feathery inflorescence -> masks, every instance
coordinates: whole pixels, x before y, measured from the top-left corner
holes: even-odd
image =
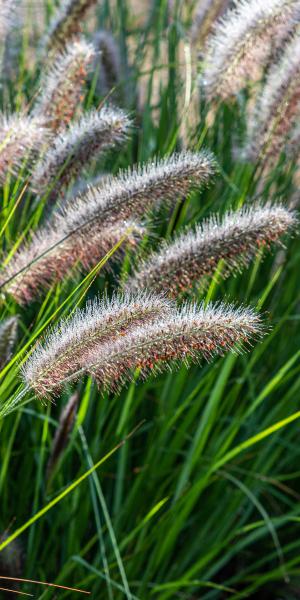
[[[131,290],[147,288],[154,291],[165,291],[171,296],[175,297],[179,294],[188,291],[195,283],[203,289],[210,277],[214,275],[220,260],[224,261],[219,275],[224,278],[248,265],[261,248],[268,247],[273,243],[278,243],[283,234],[295,228],[297,221],[296,214],[279,204],[275,205],[244,207],[237,211],[230,211],[221,219],[215,215],[209,218],[192,230],[183,233],[170,243],[165,242],[159,251],[153,253],[141,266],[127,282],[126,289]]]
[[[84,270],[96,266],[101,259],[116,246],[123,242],[133,246],[145,235],[145,228],[134,221],[128,220],[121,220],[103,229],[95,219],[89,226],[77,231],[72,235],[65,230],[63,219],[58,227],[55,219],[52,224],[42,229],[33,235],[31,242],[20,247],[6,267],[1,271],[0,284],[3,292],[12,295],[18,303],[23,304],[29,303],[37,297],[40,292],[74,273],[75,269]],[[114,253],[112,259],[117,260],[122,252],[122,245]]]
[[[252,118],[249,119],[247,156],[252,159],[263,158],[278,158],[289,138],[292,144],[293,137],[291,131],[300,115],[300,36],[294,36],[287,46],[282,57],[279,62],[271,67],[268,76],[253,112]]]
[[[55,200],[58,196],[75,177],[96,158],[104,152],[126,140],[131,123],[126,113],[116,108],[103,107],[100,111],[92,110],[68,128],[60,133],[53,144],[36,165],[32,175],[31,184],[33,190],[40,194],[48,193],[48,200]]]
[[[153,160],[123,172],[114,178],[105,178],[104,184],[99,188],[91,188],[86,195],[76,201],[72,201],[63,211],[62,216],[66,228],[71,231],[97,218],[103,225],[123,219],[142,217],[163,202],[168,203],[186,195],[191,189],[207,184],[216,170],[216,162],[210,153],[203,151],[196,153],[186,151],[163,159]]]
[[[221,355],[230,350],[237,350],[241,346],[260,336],[262,332],[260,317],[253,311],[247,308],[235,308],[229,305],[220,304],[197,307],[193,305],[186,305],[180,310],[173,313],[165,319],[133,329],[123,337],[110,341],[98,348],[92,350],[83,362],[83,369],[95,377],[100,388],[107,390],[118,391],[124,384],[133,379],[134,374],[138,368],[141,375],[145,377],[150,374],[159,372],[176,365],[182,361],[186,363],[204,358],[208,360],[217,355]]]
[[[126,294],[122,296],[115,296],[111,299],[98,300],[88,303],[84,310],[77,310],[73,317],[59,324],[46,339],[44,345],[36,348],[26,362],[23,368],[23,375],[26,382],[40,398],[58,393],[63,385],[65,380],[71,376],[76,380],[76,373],[81,369],[87,355],[93,350],[97,349],[105,342],[113,343],[118,337],[122,338],[131,328],[148,324],[157,319],[162,320],[171,312],[172,306],[166,299],[146,293]]]
[[[42,79],[40,86],[41,92],[34,107],[33,114],[45,118],[49,127],[54,130],[61,128],[69,123],[80,105],[82,97],[83,86],[95,55],[95,51],[93,46],[83,39],[78,41],[70,42],[62,53],[60,53],[53,64],[45,74]]]
[[[3,320],[0,324],[0,368],[2,369],[9,360],[10,358],[17,340],[18,330],[18,317],[13,316]]]
[[[37,232],[30,243],[21,247],[1,273],[0,281],[3,291],[13,295],[18,302],[23,303],[31,301],[40,290],[63,278],[77,263],[91,268],[125,235],[133,245],[145,230],[134,222],[132,218],[142,217],[161,202],[175,201],[180,195],[186,195],[190,189],[207,182],[214,171],[214,159],[206,152],[194,153],[186,152],[156,162],[152,161],[131,171],[127,171],[116,177],[106,178],[104,184],[97,188],[91,188],[84,196],[71,200],[60,212],[55,214],[51,224]]]
[[[4,182],[8,173],[16,174],[21,167],[33,159],[45,144],[47,144],[50,138],[50,134],[45,125],[44,120],[38,117],[29,117],[18,114],[14,114],[8,117],[4,115],[0,115],[0,181]]]
[[[264,67],[271,53],[275,51],[293,30],[295,23],[300,21],[300,0],[240,0],[232,10],[227,11],[224,17],[216,25],[215,30],[208,42],[204,63],[203,82],[205,86],[207,97],[212,98],[218,96],[224,99],[236,93],[250,80],[255,80],[260,77],[262,67]]]
[[[64,0],[56,12],[50,24],[44,44],[45,50],[53,52],[57,50],[61,50],[72,38],[80,33],[84,22],[84,18],[87,12],[92,6],[96,4],[97,0]]]
[[[110,32],[104,30],[98,32],[93,39],[93,43],[95,47],[99,52],[96,57],[94,70],[99,71],[97,77],[97,90],[100,95],[107,95],[119,83],[121,75],[121,64],[120,51],[117,43],[113,36]]]
[[[224,14],[230,4],[230,0],[198,0],[196,7],[192,26],[190,32],[190,36],[191,42],[201,48],[203,47],[208,36],[211,32],[216,20]]]

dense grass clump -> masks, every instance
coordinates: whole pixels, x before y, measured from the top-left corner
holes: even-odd
[[[24,592],[40,599],[80,597],[83,593],[104,600],[263,598],[295,599],[299,588],[299,519],[300,477],[298,465],[300,358],[299,308],[300,304],[298,223],[300,46],[298,38],[300,7],[299,0],[204,0],[200,2],[69,0],[14,1],[0,0],[1,60],[0,171],[1,201],[0,214],[1,260],[0,285],[0,598],[15,597]]]

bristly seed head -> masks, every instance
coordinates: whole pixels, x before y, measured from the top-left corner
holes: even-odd
[[[51,54],[58,50],[62,50],[71,39],[82,31],[82,26],[84,22],[86,14],[91,7],[96,4],[97,0],[64,0],[56,12],[51,22],[43,45],[46,52],[50,50]]]
[[[204,151],[196,153],[186,151],[163,159],[152,160],[145,164],[139,165],[130,170],[122,172],[117,177],[107,178],[102,186],[98,188],[91,188],[87,194],[70,203],[63,209],[62,218],[68,231],[80,226],[87,221],[97,218],[103,223],[112,223],[120,219],[136,218],[146,214],[163,202],[174,201],[181,197],[185,197],[190,190],[207,183],[216,170],[216,164],[212,155]]]
[[[51,129],[56,130],[63,127],[69,123],[80,106],[82,98],[83,86],[95,55],[95,51],[93,46],[83,39],[68,44],[63,52],[59,54],[54,63],[44,75],[40,85],[41,93],[37,100],[36,104],[33,111],[34,115],[44,117],[48,125]]]
[[[288,43],[280,60],[271,67],[261,93],[258,98],[251,117],[248,122],[248,142],[245,154],[248,158],[256,160],[259,158],[263,160],[267,158],[276,161],[288,142],[292,147],[293,139],[292,129],[300,117],[300,40],[297,34]]]
[[[279,243],[282,235],[296,227],[297,221],[296,214],[282,205],[270,205],[245,207],[237,211],[230,211],[221,218],[214,215],[199,225],[195,229],[183,233],[170,243],[165,242],[159,251],[152,254],[137,270],[127,282],[126,289],[133,290],[146,288],[155,291],[165,291],[168,295],[175,297],[196,285],[203,289],[216,270],[220,260],[224,261],[219,275],[224,278],[246,267],[249,263],[262,248],[268,248],[275,243]]]
[[[281,46],[282,41],[292,32],[295,22],[299,21],[300,15],[300,0],[240,0],[232,10],[228,10],[224,17],[216,24],[214,32],[208,42],[204,63],[203,82],[205,86],[207,96],[211,99],[218,96],[224,99],[238,92],[249,80],[257,80],[271,53]]]
[[[164,319],[132,330],[124,336],[108,342],[90,353],[83,362],[83,368],[96,379],[101,390],[119,391],[123,385],[132,380],[137,369],[142,377],[161,372],[169,368],[180,365],[182,361],[187,364],[197,361],[202,358],[208,360],[217,355],[224,355],[228,350],[236,351],[262,335],[262,326],[260,318],[255,312],[248,308],[237,308],[222,304],[198,307],[187,305]]]
[[[12,353],[17,340],[18,330],[18,316],[13,316],[7,318],[0,323],[0,369],[2,369],[10,359]]]
[[[221,17],[225,12],[230,4],[230,0],[198,0],[195,9],[192,26],[190,32],[190,38],[192,43],[198,47],[203,48],[208,35],[210,34],[217,19]]]
[[[50,226],[41,230],[34,234],[30,244],[25,244],[20,247],[6,267],[1,271],[0,282],[4,293],[12,295],[19,304],[26,304],[32,301],[38,294],[64,278],[73,274],[78,270],[86,270],[96,266],[112,249],[123,241],[125,245],[135,246],[138,241],[145,235],[145,228],[136,222],[122,220],[104,228],[95,219],[93,223],[65,239],[66,233],[62,223],[61,228],[57,228],[55,222]],[[123,244],[114,251],[114,255],[109,260],[119,259],[123,252]]]
[[[51,200],[56,199],[59,194],[90,162],[104,152],[126,140],[131,123],[127,115],[120,109],[104,107],[99,111],[93,110],[59,134],[54,143],[37,164],[32,175],[32,189],[40,194],[48,193]]]
[[[48,335],[43,346],[38,346],[27,360],[23,369],[23,375],[26,382],[35,392],[40,397],[48,397],[59,392],[66,378],[73,375],[76,380],[76,372],[81,369],[86,356],[93,350],[97,349],[105,342],[113,343],[118,337],[123,337],[128,331],[134,327],[145,325],[156,319],[162,320],[170,313],[172,306],[166,299],[146,293],[126,294],[122,296],[115,296],[111,299],[98,300],[88,303],[84,310],[77,310],[71,319],[62,322]]]
[[[19,114],[14,114],[8,117],[2,114],[0,117],[0,181],[4,182],[8,173],[18,174],[18,171],[35,157],[44,145],[47,145],[50,138],[50,134],[43,119],[38,117],[30,117]]]

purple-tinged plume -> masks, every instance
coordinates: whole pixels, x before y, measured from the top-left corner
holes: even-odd
[[[50,135],[46,127],[43,119],[16,114],[6,117],[3,113],[0,117],[0,182],[4,182],[8,173],[12,173],[16,175],[21,168],[29,163],[48,142]]]
[[[19,304],[27,304],[36,298],[39,294],[64,278],[75,274],[76,269],[80,271],[89,269],[95,266],[116,246],[121,242],[133,246],[145,235],[145,228],[130,220],[126,221],[122,220],[104,228],[96,220],[72,235],[64,228],[63,219],[59,224],[54,221],[51,225],[40,230],[34,234],[30,243],[22,245],[0,274],[0,286],[4,293],[12,295]],[[117,260],[122,254],[123,246],[121,245],[114,253],[110,260]]]
[[[45,118],[47,124],[53,131],[62,128],[69,123],[80,106],[82,99],[83,87],[93,60],[95,56],[95,51],[92,45],[83,40],[71,42],[67,45],[64,51],[58,55],[55,61],[42,78],[40,85],[41,92],[34,107],[33,114]]]
[[[90,8],[96,4],[97,0],[63,0],[53,17],[44,41],[44,46],[45,50],[54,53],[55,51],[63,49],[69,41],[80,33],[87,13]]]
[[[204,288],[217,269],[220,260],[224,261],[220,271],[220,277],[224,278],[245,268],[262,248],[268,248],[273,244],[279,243],[282,235],[294,229],[297,223],[296,213],[279,204],[272,205],[245,207],[237,211],[230,211],[221,218],[215,215],[204,221],[193,230],[189,230],[180,235],[172,242],[163,244],[158,252],[154,252],[136,271],[126,284],[126,289],[133,290],[146,288],[155,291],[164,291],[169,295],[173,297],[190,289],[195,285]]]
[[[110,341],[90,353],[83,362],[83,370],[91,374],[96,379],[100,389],[118,391],[123,385],[132,380],[137,368],[143,378],[153,373],[158,373],[184,362],[185,363],[196,362],[202,358],[208,360],[217,355],[221,355],[230,350],[236,351],[243,345],[247,345],[262,334],[262,327],[260,318],[255,312],[248,308],[237,308],[222,304],[198,307],[187,305],[162,320],[133,329],[123,337],[118,337],[114,342]]]
[[[197,2],[193,19],[193,23],[190,32],[190,38],[192,43],[198,47],[203,48],[203,47],[208,36],[211,32],[216,21],[218,19],[224,14],[230,4],[230,0],[199,0]]]
[[[129,295],[115,296],[111,299],[98,300],[88,303],[84,310],[78,310],[70,319],[63,321],[49,334],[44,343],[36,348],[26,362],[22,372],[26,382],[35,392],[40,397],[47,397],[58,393],[66,380],[70,377],[77,379],[76,374],[82,367],[83,363],[90,352],[98,349],[106,342],[114,343],[115,339],[122,338],[131,329],[138,326],[145,326],[157,319],[161,321],[171,312],[172,306],[166,299],[146,293]]]
[[[2,369],[9,360],[10,358],[17,340],[18,330],[18,319],[15,315],[7,318],[0,322],[0,369]]]
[[[32,189],[39,194],[48,194],[48,200],[56,200],[58,196],[80,172],[103,153],[126,140],[131,123],[127,115],[119,109],[103,107],[100,111],[92,110],[79,120],[58,135],[54,143],[36,165],[32,175]]]
[[[300,18],[300,0],[240,0],[232,10],[228,10],[223,18],[216,24],[214,32],[209,39],[204,60],[203,82],[205,86],[207,97],[211,99],[218,96],[224,99],[238,92],[249,81],[257,80],[261,75],[261,71],[270,56],[282,43],[293,30],[295,24]]]
[[[181,197],[185,197],[191,189],[199,187],[209,181],[216,169],[214,158],[211,154],[204,151],[196,153],[186,151],[163,159],[153,160],[122,172],[117,177],[105,178],[104,183],[101,187],[91,188],[83,197],[71,202],[61,214],[66,228],[71,231],[75,228],[80,227],[86,222],[96,219],[105,224],[114,222],[123,219],[142,217],[160,204],[175,201]]]
[[[286,143],[292,146],[293,134],[292,132],[300,117],[300,39],[297,34],[289,42],[279,62],[270,68],[268,76],[258,99],[248,126],[248,144],[246,150],[247,157],[256,160],[271,159],[276,160],[284,148]]]

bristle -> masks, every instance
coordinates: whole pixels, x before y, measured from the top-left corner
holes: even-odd
[[[267,78],[248,125],[248,145],[246,149],[246,157],[254,159],[278,158],[286,143],[292,135],[292,129],[299,119],[300,113],[299,103],[300,99],[300,40],[297,34],[288,44],[279,62],[271,67]]]
[[[53,65],[44,75],[40,84],[41,93],[37,100],[36,104],[33,111],[34,115],[44,117],[48,125],[51,129],[56,130],[68,124],[80,106],[82,97],[83,86],[95,55],[95,51],[92,45],[83,40],[69,43],[66,47],[64,52],[60,53]]]
[[[111,250],[124,239],[125,243],[134,246],[145,234],[144,227],[130,220],[126,221],[122,220],[104,228],[96,220],[92,223],[69,237],[63,226],[57,229],[55,225],[43,229],[34,234],[31,243],[21,246],[1,274],[0,283],[4,292],[13,296],[18,303],[23,304],[29,303],[43,291],[64,278],[75,274],[76,270],[84,270],[94,267]],[[118,260],[122,255],[123,247],[121,246],[113,255],[110,260]]]
[[[44,43],[44,47],[46,51],[51,51],[52,53],[58,50],[62,50],[70,40],[81,32],[85,17],[89,9],[96,4],[97,0],[63,0],[62,4],[57,10],[50,24]]]
[[[24,116],[20,114],[14,114],[8,117],[1,115],[0,120],[0,181],[5,182],[6,176],[10,173],[17,174],[19,169],[24,165],[31,162],[44,145],[48,143],[50,136],[43,119],[39,118]]]
[[[93,110],[58,135],[54,143],[37,164],[32,175],[32,189],[41,194],[49,193],[49,200],[56,200],[58,196],[75,177],[97,157],[114,146],[126,141],[131,123],[127,115],[119,109],[105,107],[99,111]]]
[[[88,304],[84,310],[77,310],[71,319],[61,322],[46,339],[43,346],[37,347],[26,362],[22,372],[26,382],[35,392],[38,396],[43,397],[55,394],[60,390],[66,378],[73,375],[80,369],[85,358],[89,352],[108,340],[112,343],[116,339],[125,335],[131,328],[151,322],[156,319],[163,319],[171,310],[171,304],[162,297],[157,297],[147,293],[127,294],[121,296],[115,296],[111,299],[97,300]]]
[[[228,10],[224,17],[216,25],[215,30],[208,42],[204,64],[203,81],[207,96],[211,99],[218,96],[224,99],[238,92],[247,82],[258,79],[261,75],[261,70],[266,63],[270,54],[280,47],[282,42],[293,29],[295,21],[299,21],[300,15],[300,0],[242,0],[236,4],[234,9]]]
[[[0,323],[0,369],[2,369],[9,360],[10,358],[17,340],[18,330],[18,318],[15,316],[7,318]]]
[[[173,297],[192,288],[195,284],[203,289],[214,274],[220,260],[224,261],[220,275],[223,278],[240,271],[255,257],[260,249],[269,248],[272,244],[279,243],[282,235],[296,228],[297,221],[296,214],[279,204],[275,205],[244,207],[240,210],[227,212],[222,219],[215,215],[199,225],[194,229],[183,233],[170,243],[164,243],[159,251],[152,254],[141,266],[127,282],[126,289],[133,290],[146,288],[156,291],[164,291]]]
[[[163,320],[134,329],[129,333],[113,342],[109,341],[98,349],[92,351],[83,362],[84,369],[94,377],[102,391],[106,390],[119,391],[123,385],[132,380],[137,368],[143,378],[153,373],[158,373],[184,362],[188,364],[197,361],[202,358],[208,360],[217,355],[221,355],[230,350],[236,351],[243,345],[247,345],[262,334],[262,329],[260,317],[250,309],[240,308],[220,304],[198,307],[188,305]]]

